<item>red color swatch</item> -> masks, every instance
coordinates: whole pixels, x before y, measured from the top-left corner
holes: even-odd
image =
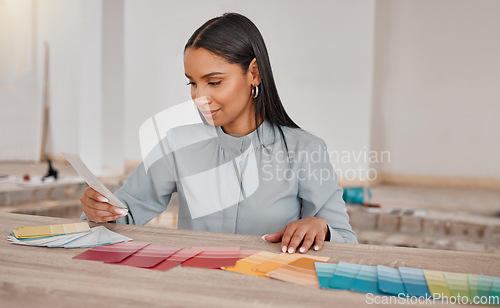
[[[150,269],[165,271],[170,269],[178,265],[187,260],[192,258],[198,254],[202,251],[198,249],[182,249],[171,256],[165,260],[157,264],[156,266],[150,267]]]
[[[89,260],[107,262],[119,262],[123,260],[149,244],[144,242],[121,242],[115,244],[99,246],[94,247],[72,258],[74,259]]]
[[[106,263],[122,265],[126,265],[135,267],[146,268],[150,268],[154,266],[163,261],[181,249],[181,247],[175,247],[155,246],[151,245],[145,247],[126,258],[122,261],[117,263],[107,262]]]
[[[182,263],[182,267],[192,267],[214,269],[218,269],[222,267],[227,267],[234,266],[239,259],[240,253],[240,247],[193,247],[193,249],[198,249],[203,251],[194,257]]]

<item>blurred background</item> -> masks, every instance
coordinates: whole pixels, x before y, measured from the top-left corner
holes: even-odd
[[[190,100],[190,94],[183,68],[183,47],[190,35],[204,22],[225,12],[238,12],[250,18],[260,30],[266,42],[280,95],[287,111],[300,126],[325,140],[341,183],[352,196],[347,207],[353,227],[362,243],[489,252],[500,252],[500,130],[500,0],[376,0],[252,1],[208,0],[176,1],[144,0],[0,0],[0,211],[64,217],[79,217],[81,209],[78,199],[86,186],[62,157],[61,152],[76,153],[112,189],[118,188],[140,162],[139,127],[149,117],[169,107]],[[174,197],[166,212],[149,224],[176,228],[176,202]],[[40,181],[48,172],[47,158],[52,161],[59,177]]]

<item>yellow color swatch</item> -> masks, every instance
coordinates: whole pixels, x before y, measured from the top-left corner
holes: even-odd
[[[18,238],[29,238],[67,234],[89,231],[90,228],[87,222],[81,222],[79,223],[74,223],[54,225],[36,226],[28,226],[20,227],[16,230],[12,230],[17,239]]]
[[[448,284],[450,290],[452,295],[456,297],[460,296],[469,298],[469,302],[473,302],[470,296],[468,278],[468,274],[454,273],[445,272],[444,275]]]
[[[221,268],[224,270],[240,273],[253,276],[259,277],[268,278],[264,273],[258,272],[253,269],[264,262],[269,260],[277,256],[277,254],[264,251],[258,253],[237,261],[235,266]]]
[[[319,261],[302,257],[288,264],[278,268],[272,271],[267,273],[267,276],[276,279],[293,283],[302,285],[315,287],[319,288],[319,282],[316,273],[315,267],[315,263]]]
[[[429,290],[434,297],[434,294],[439,294],[438,298],[448,297],[448,299],[452,295],[449,288],[443,272],[439,271],[431,270],[424,270],[424,274],[426,279]]]

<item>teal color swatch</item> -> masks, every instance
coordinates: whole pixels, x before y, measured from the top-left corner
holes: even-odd
[[[378,285],[377,266],[362,265],[352,284],[350,290],[354,291],[366,293],[379,294],[384,295],[384,293],[379,290]]]
[[[490,293],[490,300],[491,300],[490,304],[493,304],[500,305],[500,277],[495,277],[492,283],[492,285]]]
[[[473,298],[478,296],[478,275],[474,275],[470,274],[472,275],[468,275],[468,279],[469,287],[470,297]]]
[[[316,272],[320,286],[320,287],[324,289],[328,289],[329,288],[329,284],[336,270],[337,264],[333,263],[330,263],[316,262],[315,265]]]
[[[490,276],[480,275],[478,277],[478,296],[481,297],[488,297],[490,294],[491,289],[494,278],[495,277]]]
[[[356,277],[362,265],[356,264],[343,262],[339,262],[335,271],[335,273],[330,282],[329,287],[333,289],[340,289],[349,290]]]

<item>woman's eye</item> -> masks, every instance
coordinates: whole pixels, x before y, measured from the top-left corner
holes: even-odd
[[[221,82],[222,81],[217,81],[219,82],[209,82],[210,85],[215,86],[219,85]]]
[[[197,85],[193,82],[188,82],[187,85],[190,86],[194,86]]]

